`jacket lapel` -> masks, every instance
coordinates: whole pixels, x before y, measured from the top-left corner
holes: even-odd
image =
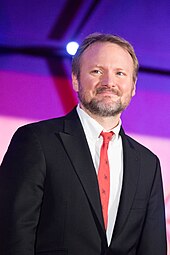
[[[93,215],[101,227],[100,232],[104,232],[101,230],[104,229],[104,225],[103,221],[101,205],[97,179],[96,172],[93,163],[89,148],[87,142],[84,132],[76,111],[74,110],[69,114],[67,115],[64,124],[64,132],[59,133],[60,136],[66,151],[71,161],[75,171],[78,177],[87,196]]]
[[[128,217],[129,212],[136,192],[139,175],[139,168],[140,170],[139,163],[139,157],[138,153],[130,142],[124,132],[122,128],[120,133],[122,137],[123,148],[124,166],[122,189],[119,206],[115,225],[112,238],[116,237],[120,232],[122,229],[124,224]]]

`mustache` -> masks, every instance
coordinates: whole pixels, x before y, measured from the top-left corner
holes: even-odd
[[[104,92],[108,92],[118,96],[120,96],[120,92],[116,89],[114,88],[100,87],[98,88],[96,88],[96,94],[100,94]]]

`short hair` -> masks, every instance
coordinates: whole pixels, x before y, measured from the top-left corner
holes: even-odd
[[[110,34],[96,33],[92,33],[85,38],[79,47],[76,53],[73,57],[72,62],[72,73],[77,76],[78,80],[80,76],[80,60],[83,53],[89,46],[95,43],[101,42],[102,43],[109,42],[118,45],[129,53],[132,58],[134,67],[133,77],[133,81],[135,82],[137,78],[139,66],[138,60],[133,47],[129,42],[122,38],[122,37]]]

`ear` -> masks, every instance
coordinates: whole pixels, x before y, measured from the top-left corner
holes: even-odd
[[[76,75],[72,73],[72,80],[73,88],[77,93],[79,90],[79,83]]]
[[[132,97],[135,96],[136,92],[136,86],[137,78],[136,81],[134,83],[132,93]]]

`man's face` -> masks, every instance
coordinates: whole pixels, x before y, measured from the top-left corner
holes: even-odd
[[[109,116],[114,116],[122,112],[129,104],[132,98],[135,94],[135,89],[136,87],[133,81],[133,72],[134,70],[133,61],[129,53],[118,45],[108,42],[102,43],[95,43],[85,50],[80,60],[80,75],[79,79],[74,75],[72,75],[74,89],[78,92],[81,107],[86,111],[87,111],[98,116],[108,117]]]

